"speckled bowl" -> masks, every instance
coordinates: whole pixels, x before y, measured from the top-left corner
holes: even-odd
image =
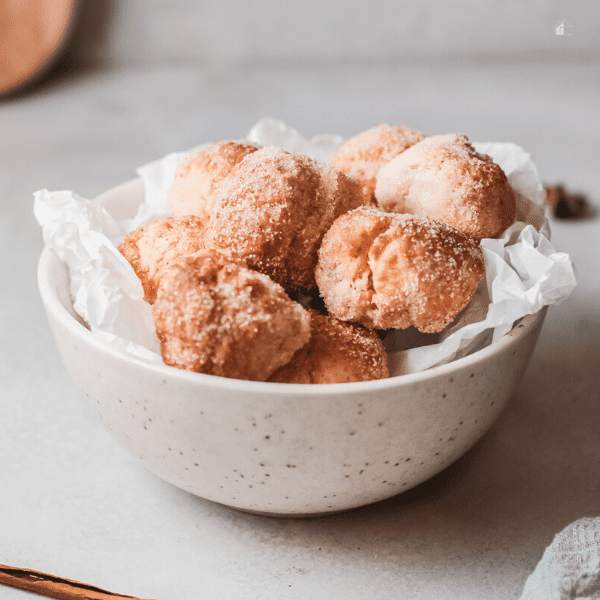
[[[371,382],[325,385],[280,384],[234,380],[183,371],[164,365],[154,365],[108,348],[76,319],[69,296],[67,268],[50,249],[43,250],[38,271],[40,292],[49,321],[67,370],[96,407],[104,423],[122,445],[136,455],[149,470],[173,484],[198,496],[243,510],[276,515],[311,515],[344,510],[385,499],[425,481],[452,463],[484,435],[505,406],[531,358],[547,309],[522,319],[511,332],[495,344],[459,360],[420,373]],[[102,196],[103,203],[120,219],[141,201],[141,182],[132,181]]]

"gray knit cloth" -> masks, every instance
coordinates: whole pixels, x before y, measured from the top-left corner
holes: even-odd
[[[593,600],[600,599],[600,518],[583,518],[573,523],[556,535],[550,546],[546,549],[542,558],[535,570],[528,578],[520,600],[568,600],[572,599]]]

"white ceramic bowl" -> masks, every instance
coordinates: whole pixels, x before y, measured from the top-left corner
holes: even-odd
[[[547,309],[522,319],[511,332],[495,344],[459,360],[416,374],[370,382],[324,385],[281,384],[235,380],[183,371],[164,365],[153,365],[109,348],[76,319],[69,293],[67,269],[52,250],[44,249],[39,263],[38,276],[41,295],[61,356],[71,376],[83,389],[116,439],[156,475],[196,495],[243,510],[279,515],[309,515],[344,510],[392,497],[428,479],[452,463],[484,435],[505,406],[531,358]],[[103,203],[118,218],[129,216],[142,198],[141,182],[132,181],[101,196]]]

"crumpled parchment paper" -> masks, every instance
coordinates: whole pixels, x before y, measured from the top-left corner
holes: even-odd
[[[446,330],[439,334],[421,334],[412,329],[390,331],[383,340],[390,357],[390,374],[397,375],[421,371],[435,365],[445,363],[482,348],[507,333],[519,318],[566,299],[576,284],[575,269],[568,255],[557,251],[550,241],[550,232],[545,216],[545,191],[529,154],[516,145],[507,143],[473,143],[476,149],[491,156],[505,172],[518,197],[517,220],[500,239],[483,239],[482,244],[486,269],[486,277],[469,305]],[[150,306],[144,301],[141,283],[117,248],[126,234],[157,218],[168,216],[167,192],[173,180],[175,171],[185,156],[209,145],[205,144],[188,151],[174,153],[137,169],[144,185],[145,199],[134,218],[118,222],[97,202],[80,198],[75,192],[39,190],[34,196],[34,215],[42,228],[45,243],[56,252],[69,269],[74,308],[94,333],[119,350],[153,361],[161,361],[159,345],[154,329]],[[275,145],[291,151],[304,153],[327,163],[345,141],[340,136],[320,135],[308,140],[283,122],[264,118],[252,128],[245,139],[262,146]]]

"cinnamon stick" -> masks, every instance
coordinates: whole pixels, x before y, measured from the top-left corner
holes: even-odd
[[[9,586],[58,600],[142,600],[137,597],[113,593],[87,584],[28,569],[18,568],[0,564],[0,585]]]
[[[584,195],[567,191],[564,186],[560,185],[554,186],[546,186],[546,202],[550,207],[553,216],[562,219],[569,219],[585,217],[587,212],[587,203]]]

